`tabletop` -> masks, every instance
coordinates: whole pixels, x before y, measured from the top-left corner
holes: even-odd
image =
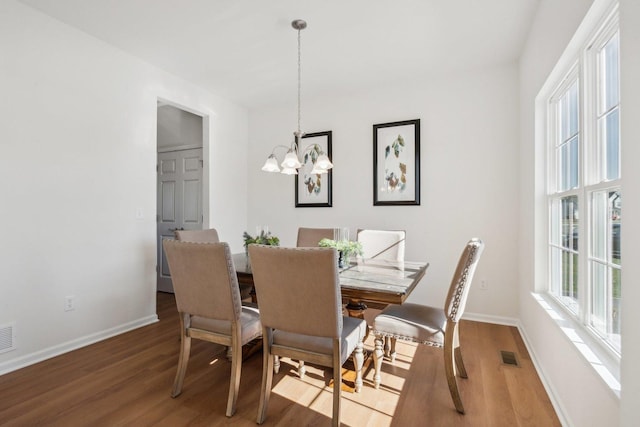
[[[342,296],[351,301],[361,301],[382,304],[402,304],[423,277],[429,264],[425,262],[401,262],[388,260],[368,259],[358,259],[345,268],[339,271],[339,277]],[[253,284],[253,280],[250,263],[245,253],[233,254],[233,259],[237,274],[239,283],[244,285]]]

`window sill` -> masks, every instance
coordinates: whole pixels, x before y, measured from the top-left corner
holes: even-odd
[[[596,372],[613,393],[620,399],[621,386],[619,381],[620,365],[620,358],[609,349],[584,326],[574,319],[565,308],[560,305],[554,298],[544,293],[538,293],[532,292],[531,295],[540,305],[556,324],[578,351],[585,360]]]

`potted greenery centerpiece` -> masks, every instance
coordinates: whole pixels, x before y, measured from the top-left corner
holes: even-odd
[[[336,240],[324,238],[317,244],[321,247],[327,247],[334,248],[337,250],[339,258],[338,257],[339,268],[343,268],[347,266],[349,257],[353,255],[362,255],[363,253],[362,247],[361,243],[356,241],[342,240]]]
[[[255,237],[249,235],[246,231],[243,233],[244,245],[246,254],[248,251],[248,246],[251,244],[258,244],[274,246],[279,246],[279,238],[275,236],[272,236],[270,232],[268,231],[261,230],[259,235]]]

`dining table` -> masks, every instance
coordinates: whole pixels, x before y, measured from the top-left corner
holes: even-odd
[[[383,308],[390,304],[402,304],[409,296],[423,277],[429,265],[427,262],[416,262],[381,259],[368,259],[359,257],[349,263],[345,268],[341,268],[338,275],[340,283],[342,297],[350,317],[364,318],[364,313],[367,308]],[[242,296],[250,295],[255,304],[257,301],[254,289],[253,277],[250,260],[246,253],[237,253],[232,255]]]

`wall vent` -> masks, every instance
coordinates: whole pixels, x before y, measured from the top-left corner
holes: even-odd
[[[502,364],[509,365],[518,367],[519,365],[518,361],[514,352],[501,350],[500,352]]]
[[[0,353],[2,353],[10,351],[15,350],[16,346],[15,333],[15,322],[0,326]]]

